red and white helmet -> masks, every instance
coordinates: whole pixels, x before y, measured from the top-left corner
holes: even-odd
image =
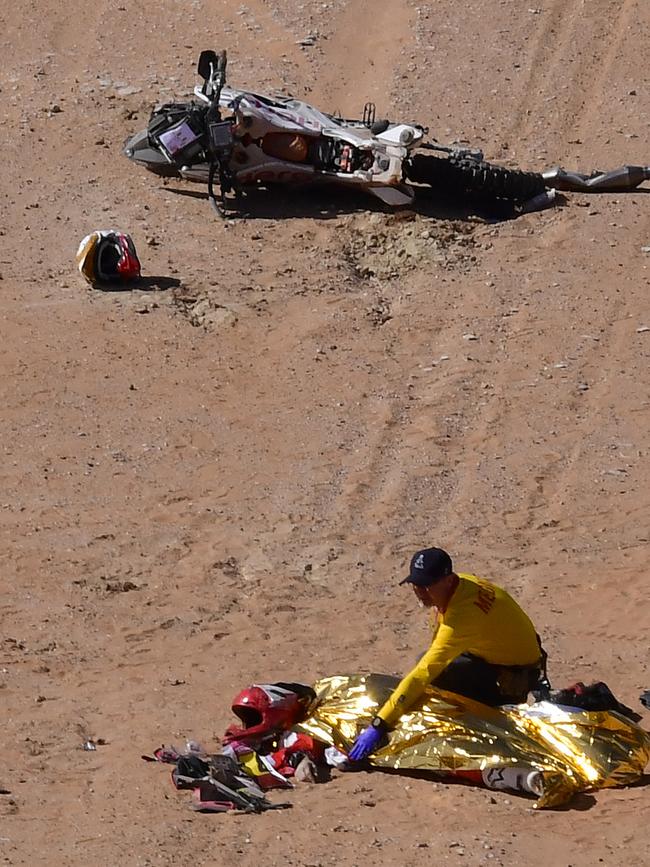
[[[140,277],[141,267],[131,235],[115,230],[98,230],[86,236],[80,243],[76,256],[79,271],[92,286],[121,282],[128,282]]]
[[[226,743],[237,740],[246,742],[252,745],[278,733],[288,730],[307,715],[316,696],[311,688],[303,684],[285,683],[253,685],[241,691],[234,699],[232,705],[233,712],[242,722],[243,726],[230,725],[223,738]]]

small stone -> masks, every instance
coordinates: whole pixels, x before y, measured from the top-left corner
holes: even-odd
[[[650,327],[648,326],[641,326],[636,329],[637,334],[638,333],[645,333],[650,331]]]
[[[316,783],[318,780],[318,772],[315,763],[308,756],[304,756],[295,769],[294,777],[297,782]]]
[[[589,385],[585,382],[581,382],[577,384],[577,389],[582,392],[589,390]]]
[[[116,92],[119,97],[124,97],[136,94],[141,92],[141,88],[134,86],[126,86],[124,87],[119,87]]]
[[[467,334],[463,334],[463,339],[467,340],[468,341],[478,341],[479,337],[476,335],[472,333],[465,333]]]
[[[125,593],[140,589],[137,585],[131,581],[122,581],[108,582],[106,584],[106,591],[112,593]]]

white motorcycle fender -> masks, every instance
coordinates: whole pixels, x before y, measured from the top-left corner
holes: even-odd
[[[418,131],[412,126],[405,124],[400,124],[392,127],[377,135],[376,138],[387,143],[400,145],[407,147],[414,142],[417,138],[422,137],[417,135]]]

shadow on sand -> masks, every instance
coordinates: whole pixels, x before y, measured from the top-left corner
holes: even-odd
[[[439,783],[451,786],[476,786],[471,782],[441,775],[434,772],[385,768],[375,768],[368,765],[358,769],[362,771],[375,774],[384,774],[406,778]],[[573,796],[569,802],[555,807],[545,808],[546,811],[551,810],[555,812],[568,812],[573,811],[584,812],[596,806],[597,800],[594,794],[590,792],[580,792]],[[532,803],[536,800],[533,796],[528,797],[519,793],[494,792],[488,788],[484,791],[497,797],[500,795],[506,797],[514,795]],[[650,774],[645,774],[636,782],[624,788],[643,788],[650,785]]]
[[[107,283],[97,284],[95,288],[103,292],[110,293],[117,293],[139,291],[149,292],[156,291],[167,291],[171,289],[180,287],[182,284],[180,279],[172,277],[159,275],[160,276],[142,276],[136,279],[132,282],[124,283]]]
[[[499,222],[516,218],[521,212],[513,203],[478,196],[454,196],[438,192],[426,187],[418,187],[415,202],[401,209],[391,208],[368,193],[329,186],[300,187],[291,189],[278,186],[261,189],[253,189],[244,193],[238,208],[233,198],[229,203],[228,219],[270,219],[279,220],[302,219],[326,220],[357,213],[397,213],[405,209],[431,219],[448,220],[466,220],[470,218],[478,218],[490,222]],[[171,194],[208,201],[208,194],[204,189],[164,186],[165,191]],[[561,205],[565,200],[559,195],[555,203]],[[216,218],[210,209],[211,216]]]

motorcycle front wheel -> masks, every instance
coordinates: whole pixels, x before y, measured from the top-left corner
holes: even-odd
[[[410,159],[406,169],[406,175],[409,180],[431,186],[447,194],[474,195],[488,196],[500,200],[514,202],[524,202],[543,192],[547,188],[544,179],[540,173],[510,169],[474,159],[454,157],[443,158],[425,154],[416,154]]]

